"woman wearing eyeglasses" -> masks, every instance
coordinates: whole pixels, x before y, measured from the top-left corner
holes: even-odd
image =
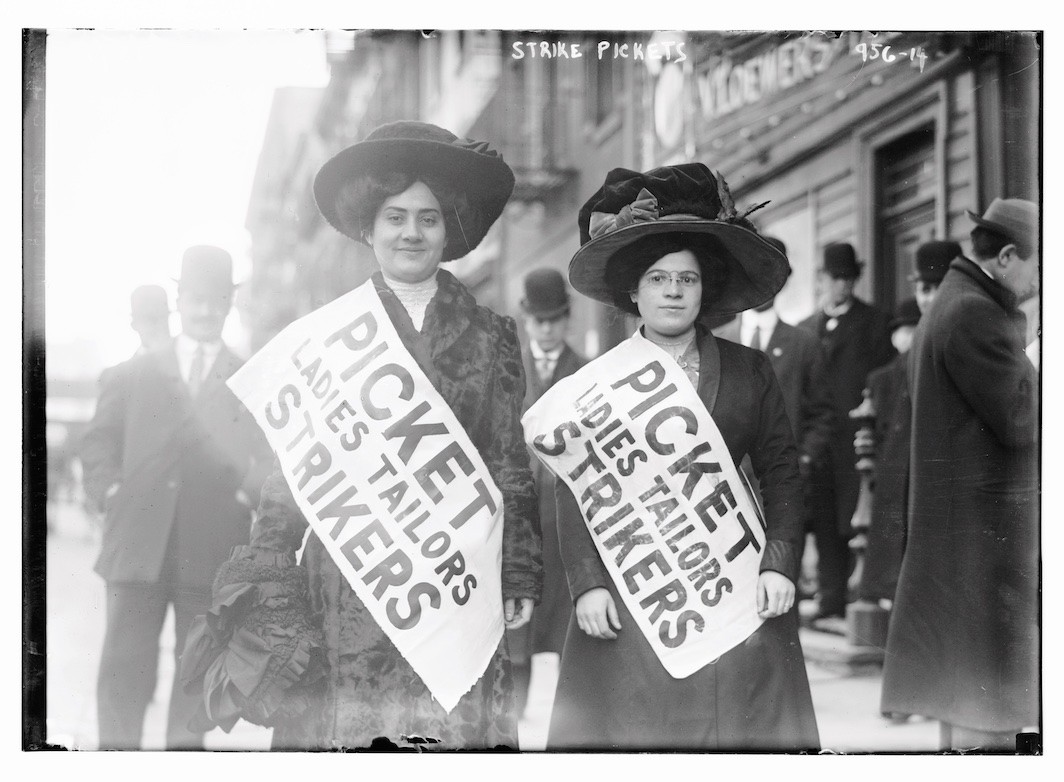
[[[745,640],[687,678],[673,678],[663,666],[627,608],[598,551],[572,491],[560,480],[557,492],[559,536],[575,609],[568,631],[547,749],[817,750],[819,741],[798,633],[795,599],[802,499],[796,449],[780,390],[768,359],[761,352],[715,338],[699,321],[733,314],[769,301],[784,284],[788,268],[786,257],[757,234],[751,223],[735,210],[726,182],[701,163],[662,167],[645,173],[615,169],[579,213],[582,246],[570,263],[570,282],[578,292],[641,318],[641,336],[660,347],[682,369],[716,425],[736,466],[749,454],[760,485],[767,528],[757,576],[757,614],[764,622]]]

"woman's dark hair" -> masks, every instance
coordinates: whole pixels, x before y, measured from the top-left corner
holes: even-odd
[[[470,203],[464,194],[450,187],[440,178],[430,174],[405,171],[389,171],[380,173],[370,173],[353,179],[341,186],[336,199],[336,210],[341,226],[348,235],[358,237],[371,230],[379,210],[387,199],[403,192],[416,182],[420,181],[426,185],[439,202],[445,226],[448,243],[457,242],[468,247],[465,236],[472,234],[479,235],[477,229],[483,217],[480,211]],[[452,257],[460,257],[464,253]]]
[[[688,250],[694,255],[698,263],[702,280],[702,295],[701,312],[711,304],[723,288],[729,276],[729,264],[723,259],[730,254],[718,237],[708,234],[698,234],[682,232],[672,232],[644,237],[617,251],[607,262],[605,276],[615,304],[618,308],[637,315],[639,310],[629,295],[636,290],[643,275],[650,267],[664,256],[672,253]]]
[[[1005,235],[982,226],[975,226],[971,231],[970,235],[971,239],[972,253],[977,259],[986,260],[996,257],[1002,248],[1009,244],[1014,242]]]

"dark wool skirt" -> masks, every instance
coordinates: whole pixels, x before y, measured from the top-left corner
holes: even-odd
[[[689,677],[676,680],[666,672],[616,592],[611,587],[622,627],[616,640],[593,639],[578,628],[574,614],[569,626],[548,740],[548,750],[645,750],[818,752],[819,739],[797,626],[797,611],[767,621],[744,642]]]

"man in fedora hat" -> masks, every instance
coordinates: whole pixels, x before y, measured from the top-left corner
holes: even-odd
[[[524,296],[520,302],[527,338],[522,354],[527,384],[523,413],[555,383],[579,370],[588,361],[567,343],[570,312],[570,297],[564,277],[555,269],[541,268],[529,272],[524,279]],[[526,696],[531,663],[527,655],[561,655],[572,607],[559,547],[554,491],[555,477],[538,459],[532,459],[532,466],[539,502],[539,515],[543,541],[544,586],[540,603],[535,607],[526,640],[521,639],[522,629],[510,632],[514,659],[518,659],[524,646],[525,662],[515,664],[515,675],[521,678],[519,696],[523,700]]]
[[[824,379],[834,410],[834,424],[828,459],[813,470],[808,510],[817,547],[818,597],[816,619],[843,617],[847,601],[847,583],[852,561],[848,541],[852,535],[851,520],[858,498],[860,479],[856,469],[853,445],[857,424],[849,418],[849,412],[860,404],[868,373],[891,359],[896,354],[890,340],[889,316],[854,296],[854,287],[864,265],[858,262],[854,248],[847,242],[826,245],[818,280],[822,292],[820,310],[798,325],[819,338],[824,355]]]
[[[1038,628],[1039,541],[1038,518],[1039,475],[1037,470],[1039,431],[1038,373],[1024,353],[1025,319],[1016,305],[1038,285],[1039,212],[1035,203],[1018,199],[995,199],[983,215],[968,212],[975,225],[971,232],[971,256],[952,259],[934,301],[917,330],[908,359],[913,421],[907,538],[888,635],[882,702],[883,711],[925,715],[943,722],[942,747],[1015,751],[1016,732],[1039,723]]]
[[[87,492],[105,509],[106,520],[96,570],[107,582],[106,630],[98,680],[97,701],[100,749],[139,749],[145,711],[155,689],[160,634],[169,605],[175,609],[175,658],[180,656],[191,620],[211,607],[211,579],[234,545],[248,543],[252,509],[271,462],[271,452],[256,423],[224,382],[242,363],[221,341],[221,331],[232,304],[232,257],[219,247],[195,246],[184,252],[177,302],[182,332],[165,347],[136,356],[111,370],[80,448]],[[187,728],[198,701],[175,686],[171,691],[167,730],[167,748],[202,748],[202,735]]]

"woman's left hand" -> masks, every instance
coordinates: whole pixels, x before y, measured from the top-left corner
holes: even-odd
[[[793,606],[795,594],[795,586],[792,581],[778,572],[766,570],[760,573],[757,586],[757,603],[758,615],[764,619],[772,618],[786,613]]]
[[[532,598],[507,598],[504,602],[504,611],[505,627],[508,629],[516,629],[528,623],[531,619],[534,602]]]

